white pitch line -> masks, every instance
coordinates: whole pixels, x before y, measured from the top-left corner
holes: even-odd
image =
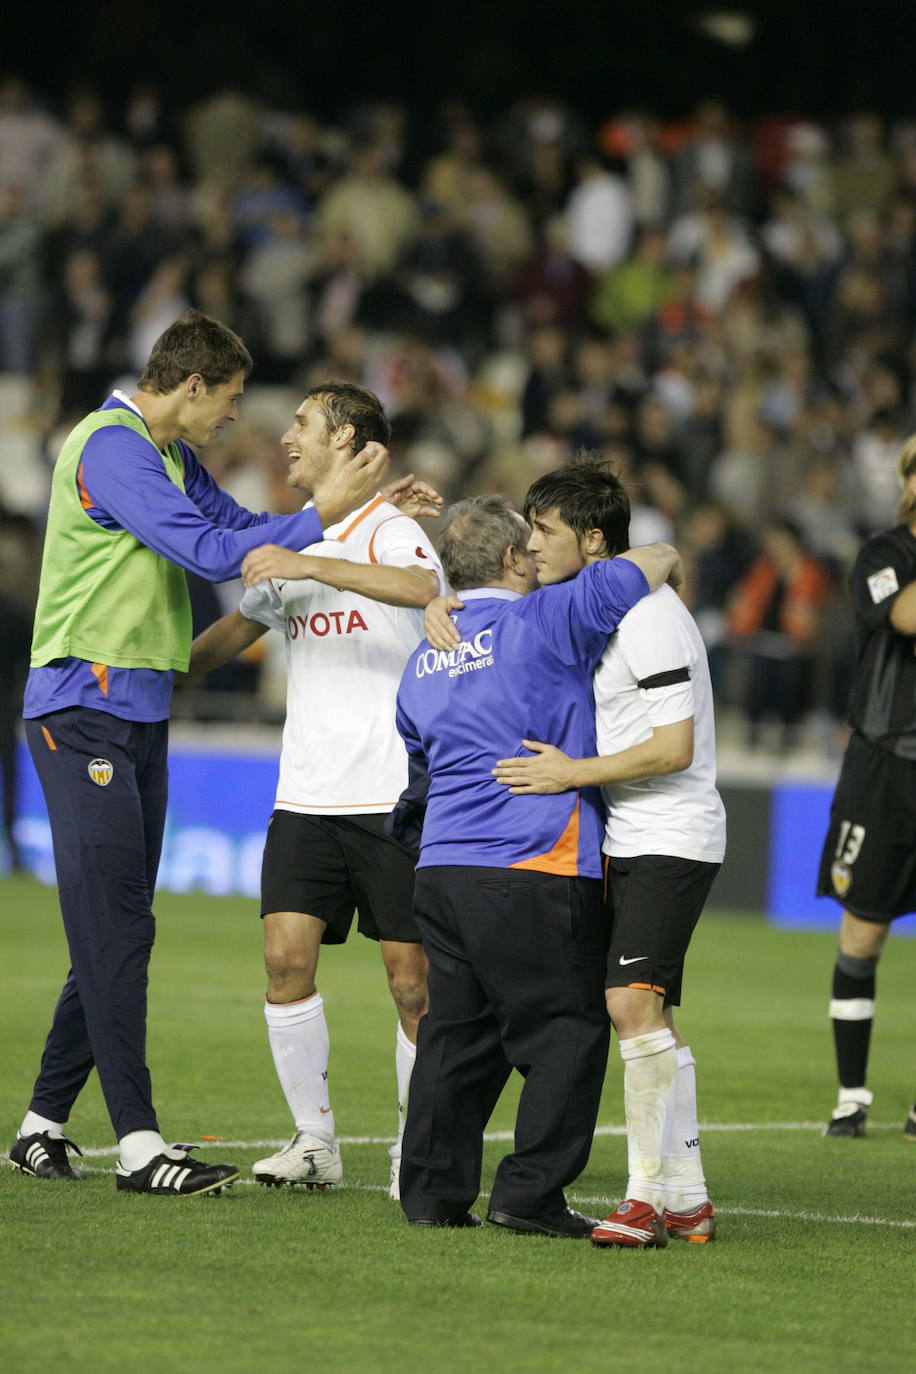
[[[700,1133],[723,1133],[777,1131],[824,1132],[824,1122],[794,1122],[750,1122],[728,1123],[700,1122],[699,1127]],[[252,1140],[211,1139],[199,1138],[198,1148],[207,1149],[217,1146],[221,1149],[275,1149],[287,1144],[290,1137]],[[338,1145],[391,1145],[396,1138],[391,1136],[354,1136],[337,1136]],[[627,1129],[623,1124],[598,1125],[594,1133],[596,1137],[624,1137]],[[117,1154],[117,1145],[103,1147],[88,1147],[81,1152],[85,1158],[100,1157]],[[488,1142],[512,1141],[515,1135],[512,1131],[485,1132],[484,1140]],[[877,1131],[901,1129],[899,1122],[880,1123],[869,1120],[868,1129]]]
[[[781,1220],[799,1220],[818,1223],[867,1226],[909,1230],[916,1229],[916,1221],[859,1215],[839,1216],[803,1211],[782,1211],[771,1209],[732,1207],[723,1208],[716,1206],[717,1217],[756,1217]],[[578,1206],[596,1207],[602,1209],[608,1206],[610,1199],[608,1195],[588,1196],[569,1194],[567,1200]],[[339,1191],[378,1193],[387,1194],[387,1184],[370,1184],[346,1180]],[[84,1166],[84,1172],[88,1174],[113,1176],[114,1170]],[[259,1186],[254,1178],[239,1178],[231,1186]],[[484,1201],[490,1195],[483,1190],[478,1197]],[[240,1143],[222,1142],[231,1147],[240,1148]]]
[[[916,1229],[916,1220],[902,1220],[860,1215],[840,1216],[802,1211],[784,1211],[736,1207],[723,1208],[716,1205],[716,1217],[729,1216],[744,1216],[777,1219],[791,1219],[838,1224],[857,1224],[904,1229]],[[607,1204],[607,1197],[589,1197],[577,1196],[570,1199],[580,1205],[589,1206],[603,1206]]]

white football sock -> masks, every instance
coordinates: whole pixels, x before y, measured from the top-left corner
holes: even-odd
[[[861,1107],[866,1109],[872,1105],[873,1099],[872,1091],[863,1086],[850,1088],[840,1087],[838,1094],[838,1105],[852,1105],[856,1107]]]
[[[398,1099],[398,1128],[396,1142],[389,1150],[389,1154],[392,1159],[401,1157],[402,1142],[408,1102],[410,1081],[416,1056],[416,1046],[409,1039],[400,1022],[397,1029],[395,1062]]]
[[[624,1092],[628,1147],[628,1180],[626,1197],[647,1202],[658,1209],[665,1204],[662,1176],[664,1143],[673,1107],[674,1088],[677,1072],[677,1060],[674,1037],[666,1026],[659,1031],[618,1041],[620,1053],[625,1065]]]
[[[130,1133],[119,1139],[119,1161],[123,1169],[132,1172],[142,1169],[157,1155],[165,1153],[176,1159],[184,1158],[183,1153],[172,1151],[159,1132],[151,1130],[139,1130]]]
[[[330,1043],[322,996],[317,991],[309,997],[290,1003],[264,1003],[270,1046],[279,1081],[297,1129],[330,1141],[335,1138],[335,1123],[329,1100],[327,1079]]]
[[[663,1172],[665,1205],[673,1211],[682,1212],[693,1210],[708,1199],[708,1194],[702,1164],[697,1118],[695,1061],[688,1046],[677,1049],[677,1070],[674,1099],[674,1109],[666,1142]]]
[[[18,1136],[22,1138],[34,1134],[46,1133],[53,1138],[58,1138],[62,1136],[64,1123],[54,1122],[30,1110],[26,1114],[19,1129]]]

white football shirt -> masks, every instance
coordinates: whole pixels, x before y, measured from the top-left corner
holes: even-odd
[[[407,783],[407,755],[395,726],[396,694],[405,663],[423,636],[423,616],[420,610],[390,606],[361,595],[311,581],[274,579],[247,590],[240,604],[241,615],[284,633],[287,663],[287,714],[283,735],[276,808],[305,814],[340,815],[390,812]],[[446,590],[437,554],[421,527],[379,496],[324,532],[324,540],[302,550],[308,555],[401,567],[428,567],[437,573],[441,593]]]
[[[705,647],[694,620],[671,587],[665,585],[638,602],[621,621],[596,670],[594,680],[598,753],[603,756],[616,753],[649,739],[653,728],[694,717],[694,761],[683,771],[639,780],[605,785],[602,790],[608,813],[603,851],[618,858],[654,854],[721,863],[725,850],[725,811],[717,789],[713,698]],[[687,669],[688,679],[651,685],[652,680]]]

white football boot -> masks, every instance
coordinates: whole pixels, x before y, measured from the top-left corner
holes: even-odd
[[[309,1189],[323,1190],[340,1184],[343,1172],[339,1148],[335,1142],[320,1138],[299,1130],[288,1145],[274,1155],[255,1162],[253,1166],[253,1174],[256,1181],[266,1185],[300,1184]]]

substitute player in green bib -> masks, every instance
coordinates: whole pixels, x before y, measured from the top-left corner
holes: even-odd
[[[194,310],[168,328],[154,346],[135,396],[116,391],[65,440],[54,474],[24,713],[27,739],[46,797],[71,968],[55,1009],[33,1094],[9,1156],[22,1173],[44,1179],[75,1179],[63,1127],[92,1068],[96,1067],[119,1146],[118,1189],[183,1197],[220,1189],[239,1177],[235,1165],[194,1161],[186,1146],[169,1146],[159,1130],[145,1055],[147,971],[155,931],[151,905],[162,841],[167,797],[167,727],[174,672],[188,668],[191,619],[185,569],[214,581],[236,577],[247,552],[269,541],[295,550],[321,539],[323,529],[374,492],[388,462],[384,447],[372,444],[328,473],[314,493],[312,508],[278,518],[246,511],[218,487],[196,456],[236,415],[252,360],[242,340],[224,325]]]

